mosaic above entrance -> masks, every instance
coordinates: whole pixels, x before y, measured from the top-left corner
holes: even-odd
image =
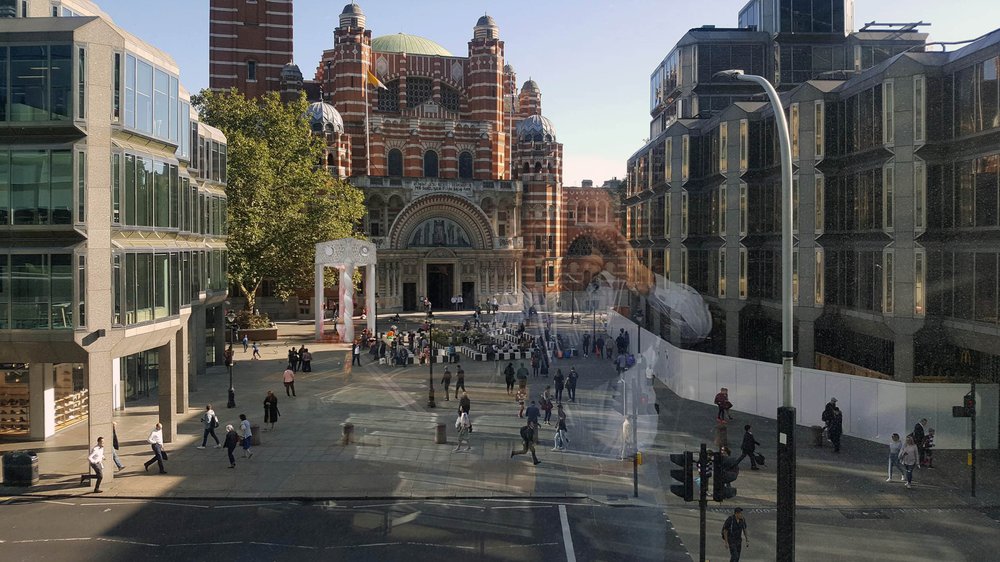
[[[471,247],[470,237],[462,226],[449,219],[436,218],[423,221],[413,232],[408,243],[408,247],[453,247],[464,248]]]

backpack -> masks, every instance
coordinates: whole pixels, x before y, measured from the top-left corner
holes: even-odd
[[[212,416],[211,425],[212,429],[218,428],[220,424],[219,423],[217,416]]]

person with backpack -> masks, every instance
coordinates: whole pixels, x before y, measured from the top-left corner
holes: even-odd
[[[743,517],[743,512],[742,508],[736,507],[732,515],[727,518],[722,527],[722,538],[726,546],[730,552],[730,562],[739,562],[743,545],[743,538],[746,537],[746,546],[749,547],[749,539],[746,522]]]
[[[216,444],[215,448],[220,448],[221,446],[220,442],[215,433],[215,429],[220,425],[211,404],[207,404],[205,412],[201,419],[204,426],[203,442],[201,446],[196,448],[205,450],[209,434],[215,440]]]
[[[511,453],[510,458],[512,458],[516,455],[531,453],[533,464],[536,465],[541,464],[537,457],[534,445],[535,435],[535,431],[530,422],[520,429],[520,435],[523,445],[522,451],[512,450]]]

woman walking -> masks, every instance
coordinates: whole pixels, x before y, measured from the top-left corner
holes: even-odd
[[[271,423],[271,430],[273,431],[275,423],[280,414],[277,405],[277,398],[272,391],[268,391],[265,399],[263,403],[264,405],[264,423]]]
[[[235,468],[236,465],[235,460],[234,451],[240,440],[238,435],[233,426],[230,424],[226,426],[225,444],[230,464],[229,468]]]
[[[518,417],[523,419],[525,410],[525,404],[527,396],[527,389],[523,387],[518,389],[515,396],[515,400],[519,406],[519,410]]]
[[[918,451],[911,434],[906,437],[906,443],[902,448],[898,457],[905,470],[906,484],[906,488],[912,488],[912,473],[919,460],[919,456]]]
[[[892,433],[889,445],[888,472],[888,476],[885,482],[891,482],[893,474],[893,467],[898,468],[900,475],[900,480],[905,481],[906,479],[903,466],[900,463],[899,459],[903,444],[898,433]]]
[[[544,416],[543,423],[547,425],[551,425],[550,421],[553,407],[553,404],[551,400],[547,398],[544,398],[545,394],[543,394],[543,399],[541,405],[541,407],[544,412]]]
[[[251,425],[245,414],[239,414],[240,421],[240,430],[242,434],[242,446],[244,450],[244,458],[252,458],[253,454],[251,450],[253,436],[252,435],[252,430]]]
[[[553,451],[560,451],[564,450],[569,442],[566,424],[566,417],[561,404],[557,407],[559,411],[558,416],[557,429],[554,440],[554,446]]]
[[[219,423],[211,404],[206,405],[206,410],[201,420],[204,427],[203,441],[201,446],[196,448],[205,450],[208,436],[211,435],[216,444],[215,448],[221,448],[220,442],[215,432],[215,428],[218,427]]]
[[[561,371],[561,369],[557,369],[556,375],[552,378],[555,386],[555,397],[557,402],[561,402],[565,382],[565,378]]]

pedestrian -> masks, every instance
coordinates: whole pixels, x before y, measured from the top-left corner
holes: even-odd
[[[749,457],[751,464],[751,470],[759,470],[755,454],[756,446],[760,445],[752,434],[751,425],[747,423],[744,427],[745,432],[743,438],[741,446],[741,456],[735,461],[734,465],[739,465],[745,457]]]
[[[565,378],[560,369],[558,369],[553,379],[555,390],[555,397],[556,401],[561,403],[564,388]]]
[[[553,450],[563,451],[569,442],[567,433],[566,416],[562,404],[559,403],[557,417],[558,417],[556,434],[554,440],[554,446]]]
[[[522,362],[516,374],[517,379],[520,387],[525,387],[527,383],[528,375],[528,371]]]
[[[215,428],[219,426],[219,422],[211,404],[208,404],[204,413],[201,419],[204,427],[203,440],[202,445],[196,448],[201,449],[206,449],[207,439],[210,434],[216,443],[216,448],[220,448],[220,443],[215,433]]]
[[[245,414],[239,414],[240,421],[240,430],[242,434],[242,444],[244,451],[243,458],[252,458],[253,454],[251,449],[252,443],[252,430],[251,425]]]
[[[550,421],[553,407],[552,401],[546,398],[541,403],[541,409],[543,410],[544,414],[543,422],[547,425],[551,425]]]
[[[934,428],[929,428],[926,433],[923,442],[924,458],[922,466],[924,468],[933,469],[933,453],[935,430]]]
[[[510,458],[512,458],[516,455],[526,454],[530,452],[534,465],[541,464],[537,457],[534,444],[535,438],[535,431],[531,424],[529,422],[519,430],[523,445],[521,451],[513,450],[511,452]]]
[[[308,349],[303,347],[301,351],[300,358],[302,365],[302,371],[307,373],[311,372],[311,368],[312,354]],[[360,359],[359,364],[360,366]]]
[[[619,354],[615,360],[616,370],[619,375],[629,368],[629,356],[623,353]]]
[[[260,360],[261,356],[258,343],[255,340],[252,345],[252,360]]]
[[[622,442],[621,452],[619,458],[622,460],[626,459],[631,450],[632,428],[630,420],[626,417],[624,417],[621,430]]]
[[[359,343],[355,342],[352,348],[352,361],[351,365],[355,365],[361,366],[360,355],[361,357],[361,347]]]
[[[465,372],[461,365],[458,363],[456,373],[455,396],[456,399],[459,398],[459,388],[461,388],[463,392],[466,390],[465,385]]]
[[[169,459],[163,448],[162,423],[156,423],[147,440],[151,447],[154,456],[143,464],[146,471],[154,463],[158,464],[160,474],[166,474],[163,461]]]
[[[537,406],[535,401],[531,401],[530,405],[526,408],[525,415],[528,423],[537,434],[538,425],[538,419],[541,413],[539,407]]]
[[[540,366],[540,373],[543,378],[547,378],[549,373],[549,365],[548,358],[542,355]]]
[[[539,353],[535,350],[531,355],[531,361],[532,373],[533,377],[537,378],[540,373],[540,368]]]
[[[832,397],[830,401],[826,406],[822,418],[825,423],[828,436],[834,447],[834,452],[839,454],[841,438],[843,430],[843,418],[841,410],[837,406],[837,399]]]
[[[295,374],[290,363],[286,368],[283,373],[283,381],[287,396],[295,396]]]
[[[244,352],[244,353],[248,351],[249,343],[248,335],[244,334],[242,339],[241,341],[243,346]]]
[[[471,426],[470,419],[468,413],[460,409],[455,424],[458,431],[458,442],[456,447],[452,452],[460,452],[462,449],[462,443],[466,443],[465,451],[471,451],[471,446],[469,438]]]
[[[450,400],[450,391],[449,389],[451,381],[451,373],[449,367],[446,366],[440,383],[444,386],[444,390],[445,400],[448,401]]]
[[[575,402],[577,384],[579,376],[575,369],[575,367],[571,367],[567,380],[566,388],[570,403],[571,402]]]
[[[728,388],[722,387],[715,397],[714,402],[718,407],[717,419],[724,420],[728,417],[729,420],[733,419],[729,411],[732,407],[732,404],[729,399],[728,394]]]
[[[596,350],[595,356],[599,359],[603,357],[604,353],[604,346],[605,344],[603,335],[598,335],[595,344],[595,352]]]
[[[527,396],[527,388],[518,388],[515,395],[515,401],[519,406],[519,410],[518,417],[523,419],[524,415]]]
[[[467,392],[463,390],[462,395],[460,399],[459,410],[469,414],[471,407],[471,401],[468,396]]]
[[[277,397],[269,390],[263,402],[264,408],[264,423],[270,423],[272,432],[274,429],[274,425],[280,415],[277,404],[278,402]]]
[[[925,453],[923,445],[926,434],[926,429],[928,422],[927,418],[923,418],[914,426],[912,434],[914,443],[918,450],[920,466],[923,466],[925,458]]]
[[[125,467],[120,458],[118,453],[119,447],[119,442],[116,430],[117,422],[113,422],[113,447],[112,452],[114,464],[116,465],[117,472],[123,470]]]
[[[916,446],[912,435],[907,435],[905,444],[900,452],[898,457],[904,468],[906,483],[906,488],[912,488],[912,474],[919,461],[919,452]]]
[[[584,357],[589,357],[590,351],[591,339],[590,334],[584,334],[582,341],[583,353]]]
[[[224,442],[230,464],[229,468],[235,468],[236,464],[235,460],[234,451],[240,440],[238,435],[231,423],[226,426],[226,433]]]
[[[901,482],[906,480],[904,469],[899,460],[903,444],[898,433],[893,433],[889,445],[888,472],[888,476],[886,482],[892,482],[893,468],[894,466],[899,469]]]
[[[746,539],[746,546],[749,547],[749,539],[746,522],[743,517],[742,508],[736,507],[732,515],[727,518],[722,527],[722,537],[724,542],[730,553],[730,562],[739,562],[744,538]]]
[[[94,493],[103,493],[100,489],[100,485],[103,479],[104,442],[103,441],[103,437],[98,437],[96,445],[91,449],[88,458],[91,469],[95,472],[95,482]]]

